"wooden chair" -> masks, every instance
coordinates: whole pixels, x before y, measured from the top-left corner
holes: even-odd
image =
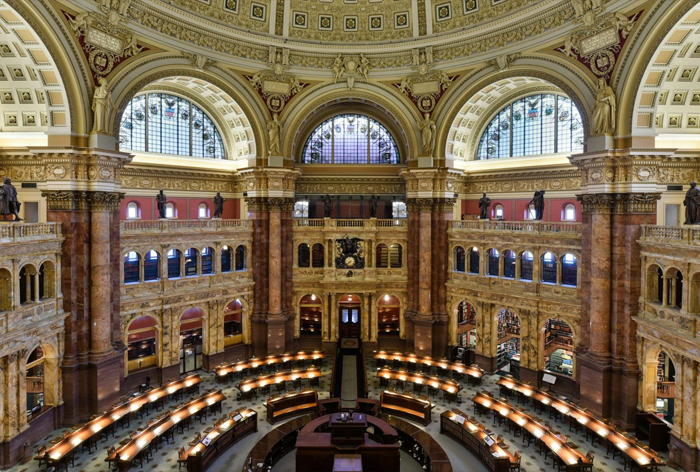
[[[521,456],[519,452],[515,452],[514,457],[515,462],[511,462],[509,466],[509,472],[520,472],[521,460]]]
[[[116,450],[115,446],[109,446],[107,454],[107,458],[108,468],[117,467],[118,467],[118,460],[115,455],[116,451]]]
[[[46,445],[43,445],[37,449],[37,456],[39,467],[43,465],[48,467],[48,459],[47,449]]]

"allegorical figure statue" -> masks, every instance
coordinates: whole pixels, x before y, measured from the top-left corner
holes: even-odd
[[[377,209],[378,203],[379,198],[375,195],[372,195],[369,201],[369,210],[370,216],[371,218],[375,218],[377,213]]]
[[[158,213],[159,211],[159,218],[164,219],[166,218],[166,208],[167,198],[163,190],[160,190],[159,194],[157,194],[156,198]]]
[[[21,221],[19,214],[21,203],[18,201],[16,188],[11,183],[11,179],[5,176],[2,187],[0,185],[0,215],[3,215],[6,219],[7,215],[14,215],[14,221]]]
[[[544,212],[545,204],[544,198],[545,190],[540,190],[535,192],[533,199],[527,204],[528,208],[530,204],[534,204],[535,215],[534,216],[534,220],[542,220]]]
[[[217,193],[213,200],[214,206],[214,218],[220,218],[222,217],[223,209],[223,205],[226,200],[220,194],[220,192],[217,192]]]
[[[613,134],[616,128],[616,98],[613,89],[606,82],[604,78],[600,78],[598,81],[594,113],[593,117],[595,133],[602,134]]]
[[[111,109],[112,104],[110,94],[107,88],[107,80],[103,77],[99,77],[98,80],[99,86],[95,88],[92,104],[93,118],[93,132],[106,132],[107,122],[107,117]]]
[[[491,199],[487,197],[486,193],[484,192],[482,197],[479,201],[480,215],[480,219],[488,219],[488,214],[490,207],[491,203]]]
[[[423,154],[427,156],[431,156],[433,152],[436,130],[436,126],[434,121],[430,119],[430,114],[425,112],[424,116],[424,120],[420,124],[419,129],[421,133],[422,143],[422,150]]]
[[[331,197],[327,194],[322,198],[322,200],[324,204],[324,216],[326,217],[330,217],[332,212],[332,209],[333,205]]]
[[[696,224],[700,223],[700,189],[697,188],[697,184],[694,181],[690,183],[690,188],[687,192],[683,203],[685,207],[685,224]]]
[[[267,123],[269,138],[269,151],[270,155],[279,155],[280,151],[280,124],[277,113],[274,113],[271,121]]]

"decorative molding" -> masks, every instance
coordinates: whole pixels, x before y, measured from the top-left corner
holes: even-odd
[[[576,197],[582,204],[582,209],[583,213],[596,214],[656,214],[656,201],[662,197],[658,194],[651,195],[645,194],[584,194]]]

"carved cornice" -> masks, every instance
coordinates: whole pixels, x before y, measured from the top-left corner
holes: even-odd
[[[656,214],[656,201],[660,199],[660,195],[655,194],[651,195],[647,194],[584,194],[576,197],[582,204],[582,209],[583,213],[596,214]]]
[[[124,195],[123,193],[113,192],[97,192],[75,191],[43,191],[41,195],[46,198],[48,211],[82,211],[86,210],[97,211],[118,211],[120,207],[120,202]]]
[[[366,195],[379,194],[392,195],[405,194],[406,188],[405,182],[398,176],[379,177],[373,176],[355,176],[351,177],[341,176],[325,176],[321,177],[305,176],[301,176],[296,182],[296,194],[323,195],[327,193],[338,195]]]

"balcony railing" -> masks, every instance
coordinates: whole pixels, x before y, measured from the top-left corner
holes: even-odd
[[[119,226],[122,234],[164,233],[179,232],[209,232],[224,231],[236,229],[249,229],[249,220],[212,219],[190,220],[176,220],[162,219],[160,220],[136,220],[122,221]]]
[[[524,232],[529,233],[550,233],[581,234],[581,224],[576,222],[557,222],[527,221],[523,222],[513,221],[466,220],[452,221],[452,228],[459,230],[482,231]]]
[[[300,228],[310,227],[321,228],[361,228],[365,229],[386,228],[407,228],[407,219],[332,219],[328,218],[324,219],[318,219],[298,218],[293,221],[295,221],[294,226]]]
[[[61,237],[61,227],[59,223],[55,222],[48,222],[46,223],[0,223],[0,243],[9,243],[14,242],[36,240],[55,239]]]
[[[677,244],[700,245],[700,228],[651,225],[642,225],[642,231],[641,240],[651,241],[655,241],[673,244]]]

